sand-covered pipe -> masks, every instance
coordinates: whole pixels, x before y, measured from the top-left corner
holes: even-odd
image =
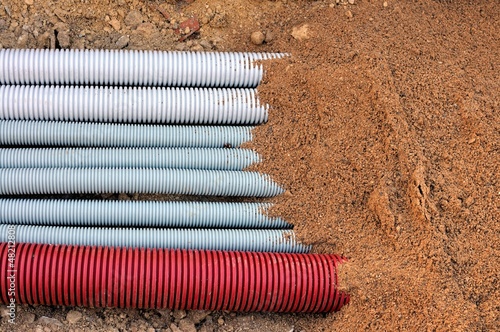
[[[31,86],[19,85],[13,86],[5,85],[0,87],[0,119],[7,120],[42,120],[129,123],[199,124],[212,124],[253,125],[267,122],[268,106],[260,104],[256,89],[199,88],[167,88],[66,86]]]
[[[15,257],[12,268],[8,259],[8,243],[0,243],[0,302],[7,304],[13,296],[8,296],[12,278],[16,303],[74,306],[133,308],[182,309],[285,312],[329,312],[336,311],[349,302],[349,295],[338,289],[337,267],[344,260],[336,255],[259,253],[251,252],[162,250],[28,244],[20,243],[15,246]],[[10,280],[10,270],[15,270],[14,275]]]
[[[223,87],[256,87],[260,82],[263,76],[263,67],[255,61],[284,57],[284,54],[272,53],[199,52],[144,51],[140,50],[58,50],[36,49],[2,49],[0,53],[0,84],[27,84],[94,85],[156,86]]]
[[[244,143],[252,140],[252,127],[242,126],[201,126],[120,124],[100,123],[80,123],[76,122],[0,120],[0,145],[19,145],[89,147],[161,147],[216,148],[237,147]]]
[[[266,212],[272,205],[268,203],[214,202],[180,201],[127,201],[95,200],[25,199],[0,199],[0,224],[61,226],[134,227],[187,228],[237,228],[282,229],[292,228],[292,225],[280,218],[267,216]]]
[[[156,228],[85,227],[43,226],[19,225],[0,225],[0,242],[8,242],[8,231],[14,227],[16,235],[16,240],[20,242],[46,244],[111,246],[137,248],[217,250],[229,250],[271,252],[305,253],[310,251],[310,246],[303,245],[296,240],[295,233],[291,230],[259,229],[190,229]]]
[[[242,170],[253,164],[260,162],[260,156],[254,151],[247,149],[230,149],[218,148],[214,149],[194,148],[0,148],[0,168],[55,168],[59,167],[76,168],[89,168],[110,167],[119,168],[123,167],[134,168],[164,168],[218,170]]]
[[[83,194],[126,193],[170,194],[187,195],[216,196],[256,197],[274,197],[285,191],[267,175],[256,172],[182,169],[136,168],[0,168],[0,195],[60,194]]]

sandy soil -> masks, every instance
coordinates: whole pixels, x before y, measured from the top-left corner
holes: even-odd
[[[264,155],[265,162],[256,169],[269,173],[287,188],[287,193],[273,200],[278,204],[273,211],[293,223],[302,241],[313,244],[316,252],[335,252],[351,258],[341,271],[342,287],[352,292],[351,304],[337,314],[323,315],[238,314],[221,312],[198,312],[37,307],[25,306],[19,310],[17,330],[27,330],[166,331],[292,331],[372,330],[449,331],[500,331],[500,250],[499,167],[500,117],[499,113],[500,7],[493,1],[357,1],[345,4],[328,1],[166,1],[14,1],[2,1],[0,7],[0,44],[4,47],[44,47],[270,51],[289,52],[292,58],[268,64],[265,82],[259,89],[261,98],[272,105],[269,123],[256,129],[256,140],[250,145]],[[179,43],[178,24],[195,14],[202,29]],[[261,30],[268,39],[263,45],[251,44],[250,33]],[[11,329],[3,320],[0,329]],[[128,15],[137,9],[139,16]]]

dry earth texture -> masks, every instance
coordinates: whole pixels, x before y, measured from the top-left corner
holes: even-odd
[[[262,154],[266,161],[255,168],[268,173],[287,188],[286,194],[273,200],[278,206],[272,211],[293,223],[302,241],[313,244],[316,252],[339,253],[351,258],[341,271],[342,287],[352,292],[351,304],[337,314],[317,315],[102,309],[21,306],[14,329],[41,331],[63,330],[76,331],[351,331],[369,330],[392,331],[500,331],[500,223],[499,149],[500,137],[500,7],[498,1],[381,1],[377,0],[321,1],[138,1],[0,0],[0,48],[107,48],[212,51],[267,51],[291,53],[291,58],[267,64],[266,80],[259,89],[261,98],[272,105],[269,123],[256,129],[252,147]],[[106,199],[151,199],[141,195],[132,196],[107,194]],[[0,330],[13,329],[3,318]]]

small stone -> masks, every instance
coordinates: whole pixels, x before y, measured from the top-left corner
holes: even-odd
[[[69,48],[71,43],[70,40],[69,31],[65,30],[59,30],[57,36],[57,41],[58,41],[61,48]]]
[[[28,312],[24,312],[26,313],[23,313],[24,322],[28,324],[30,324],[34,322],[36,318],[35,314]]]
[[[356,4],[355,3],[355,0],[348,0],[348,3],[352,5]]]
[[[151,327],[150,327],[145,331],[148,332],[155,332],[156,331],[155,328]]]
[[[74,324],[79,321],[82,317],[82,313],[78,311],[74,310],[72,310],[68,312],[66,316],[66,320],[71,324]]]
[[[171,313],[171,310],[169,309],[157,309],[156,311],[163,317],[170,317]]]
[[[120,21],[119,21],[116,19],[111,19],[108,23],[117,31],[119,31],[121,27]]]
[[[151,23],[142,23],[137,27],[136,31],[142,34],[144,38],[145,37],[150,37],[155,31],[156,30],[154,25]]]
[[[273,32],[269,31],[267,32],[266,32],[265,36],[265,40],[263,40],[267,43],[268,43],[274,40],[275,37]]]
[[[198,324],[204,320],[205,320],[208,315],[210,315],[211,311],[195,310],[191,310],[190,312],[189,310],[188,316],[193,322],[194,324]]]
[[[217,321],[218,325],[220,326],[224,325],[225,322],[223,317],[219,317]]]
[[[28,34],[24,33],[18,38],[17,42],[20,47],[26,47],[28,42],[29,38]]]
[[[57,327],[63,326],[63,325],[59,320],[45,316],[41,316],[37,321],[38,323],[50,326],[59,326]]]
[[[260,45],[264,42],[265,38],[265,35],[260,31],[256,31],[252,33],[250,37],[252,43],[256,45]]]
[[[173,311],[173,317],[178,321],[186,317],[187,315],[186,311],[184,310],[177,310]]]
[[[349,10],[345,12],[345,14],[349,19],[353,18],[353,15],[351,11]]]
[[[386,1],[383,2],[383,7],[388,7],[388,2]]]
[[[33,5],[34,4],[34,0],[26,0],[23,2],[29,6]]]
[[[127,201],[131,199],[130,198],[127,194],[123,193],[120,193],[118,196],[118,200],[123,200]]]
[[[128,46],[130,39],[128,35],[122,35],[116,42],[116,46],[120,48],[121,49],[127,46]]]
[[[178,324],[179,328],[184,332],[196,332],[197,330],[195,325],[192,320],[188,318],[185,318],[181,320],[180,321]]]
[[[170,327],[171,331],[174,332],[184,332],[181,329],[174,324],[171,324]]]
[[[124,22],[125,24],[133,29],[137,28],[143,21],[142,15],[137,11],[132,11],[128,13],[124,20]]]
[[[7,307],[4,307],[0,308],[0,317],[5,318],[9,317],[10,313],[9,309]]]
[[[198,52],[204,51],[204,50],[203,46],[202,46],[198,44],[199,45],[193,45],[195,46],[191,47],[191,51]]]
[[[304,25],[292,27],[292,31],[291,34],[293,38],[299,41],[305,40],[310,38],[311,37],[310,34],[309,25],[307,24],[302,24]]]

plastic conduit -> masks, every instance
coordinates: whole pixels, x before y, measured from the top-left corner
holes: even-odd
[[[15,270],[15,298],[17,303],[74,306],[136,308],[213,310],[323,313],[336,311],[349,302],[349,295],[338,289],[337,267],[345,260],[337,255],[261,253],[249,252],[134,249],[103,247],[44,245],[19,243],[15,247],[15,261],[12,269],[8,264],[8,243],[0,243],[0,302],[9,303],[9,270]]]

